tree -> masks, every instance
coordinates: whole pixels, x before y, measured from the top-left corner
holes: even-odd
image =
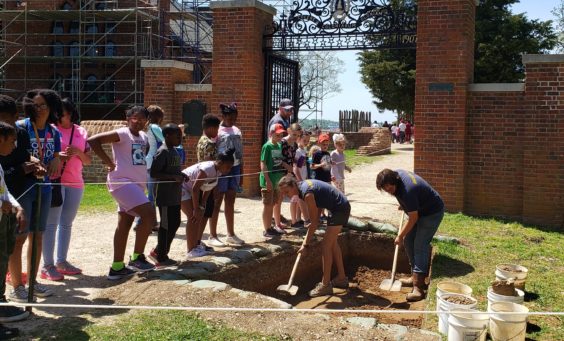
[[[519,0],[482,0],[476,10],[476,34],[474,79],[475,83],[506,82],[515,82],[522,81],[524,77],[524,69],[522,64],[521,55],[525,53],[534,54],[543,53],[551,49],[555,46],[557,39],[550,21],[529,20],[524,14],[512,14],[509,7]],[[368,51],[361,53],[359,58],[361,69],[362,80],[369,88],[379,109],[386,109],[402,113],[407,113],[408,117],[414,113],[415,81],[415,51]]]
[[[344,62],[333,53],[322,52],[304,52],[298,54],[296,58],[300,65],[301,86],[299,106],[305,106],[310,109],[314,109],[317,103],[342,91],[340,83],[337,81],[338,75],[344,71]]]
[[[560,4],[552,10],[552,14],[557,18],[556,23],[556,28],[558,36],[557,49],[556,49],[558,53],[564,53],[564,0],[561,0]]]

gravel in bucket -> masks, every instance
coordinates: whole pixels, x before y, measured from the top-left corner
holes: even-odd
[[[444,300],[450,303],[462,305],[470,305],[474,303],[474,301],[468,298],[462,296],[456,295],[457,296],[452,295],[454,296],[448,296],[444,298]]]

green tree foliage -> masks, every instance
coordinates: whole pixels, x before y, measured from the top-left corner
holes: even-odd
[[[521,55],[526,53],[531,54],[544,53],[554,47],[557,41],[557,37],[552,28],[551,21],[530,20],[523,14],[511,14],[510,6],[520,1],[517,0],[482,0],[476,10],[476,30],[474,82],[478,83],[505,82],[515,82],[522,81],[524,77],[524,72]],[[380,110],[389,110],[397,112],[404,116],[411,117],[414,111],[415,83],[415,51],[407,50],[384,50],[382,51],[367,51],[359,54],[360,70],[363,83],[367,85],[375,99],[374,102]]]

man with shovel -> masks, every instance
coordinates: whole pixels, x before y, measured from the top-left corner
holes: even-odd
[[[293,270],[293,274],[287,287],[291,288],[294,274],[301,255],[306,255],[314,234],[319,224],[320,210],[326,209],[331,213],[328,218],[326,231],[322,243],[322,256],[323,274],[322,281],[308,294],[312,297],[331,295],[334,287],[346,289],[349,283],[345,273],[341,249],[338,243],[338,237],[343,225],[347,223],[350,213],[351,207],[345,196],[334,187],[327,183],[317,180],[305,180],[298,183],[294,175],[288,174],[281,179],[278,184],[281,194],[296,202],[300,199],[305,201],[311,220],[308,230],[301,247],[298,251],[299,255]],[[337,276],[331,281],[331,271],[334,262],[337,269]]]
[[[377,190],[383,190],[397,198],[402,210],[408,214],[408,221],[402,229],[401,225],[395,241],[396,245],[403,244],[408,256],[412,270],[412,278],[400,279],[404,286],[413,286],[413,291],[406,296],[407,302],[415,302],[425,298],[427,286],[426,279],[429,272],[430,250],[430,243],[444,216],[444,204],[439,194],[423,179],[414,173],[403,170],[396,170],[384,169],[377,175],[376,184]]]

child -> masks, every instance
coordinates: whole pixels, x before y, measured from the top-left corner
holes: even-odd
[[[218,182],[218,177],[223,174],[227,174],[230,172],[234,162],[235,149],[228,149],[227,151],[219,153],[216,161],[204,161],[186,168],[183,172],[188,179],[182,186],[182,200],[181,204],[182,210],[187,216],[187,240],[188,258],[202,257],[208,254],[203,245],[198,243],[202,236],[201,221],[206,209],[205,204],[210,192],[214,189]]]
[[[298,146],[297,141],[301,138],[303,133],[301,127],[297,122],[290,125],[287,131],[288,135],[281,140],[281,147],[283,159],[283,165],[287,172],[288,173],[294,174],[294,163]],[[297,219],[298,202],[290,202],[291,223],[291,227],[295,228],[303,226],[303,221],[299,223]],[[278,201],[274,207],[274,214],[280,214],[282,199],[280,196]],[[281,224],[277,227],[283,229],[288,227],[281,221]]]
[[[229,149],[235,150],[233,167],[229,173],[219,179],[218,184],[218,197],[214,206],[213,216],[211,220],[211,225],[210,230],[216,230],[220,207],[223,200],[225,197],[225,203],[224,210],[228,236],[225,241],[228,245],[239,246],[245,242],[236,236],[234,230],[234,205],[237,191],[242,183],[242,178],[241,176],[243,151],[242,136],[240,129],[236,125],[238,114],[236,102],[229,105],[220,104],[220,108],[222,115],[222,121],[218,130],[217,149],[218,153],[224,153]]]
[[[315,177],[315,172],[314,172],[312,167],[313,159],[313,155],[318,152],[322,150],[321,149],[318,145],[314,145],[310,148],[308,156],[309,155],[307,162],[308,162],[308,172],[309,178],[314,179]]]
[[[263,207],[262,217],[264,230],[263,235],[267,241],[286,232],[279,227],[281,222],[280,219],[280,211],[274,211],[274,205],[279,202],[278,182],[284,174],[283,159],[280,143],[284,133],[286,132],[281,124],[275,124],[271,126],[270,139],[262,146],[261,155],[261,172],[259,178]],[[275,227],[271,229],[271,219],[274,212]]]
[[[344,150],[346,145],[346,141],[343,134],[334,134],[333,137],[334,144],[336,149],[330,153],[331,159],[331,177],[333,184],[341,193],[345,194],[345,185],[344,181],[345,177],[344,174],[345,168],[350,174],[351,168],[347,166],[346,167]]]
[[[110,193],[118,205],[118,225],[114,235],[114,247],[113,262],[107,278],[111,280],[117,280],[132,275],[136,272],[146,272],[154,269],[154,265],[148,262],[143,254],[148,237],[156,220],[155,210],[145,194],[146,182],[147,177],[146,170],[145,153],[148,146],[148,139],[146,134],[142,131],[145,127],[148,114],[146,109],[141,106],[135,106],[126,111],[127,126],[108,132],[97,134],[87,140],[93,150],[107,167],[108,173],[107,183]],[[127,267],[123,262],[129,232],[135,216],[140,216],[142,222],[136,232],[134,250]],[[110,158],[102,148],[103,144],[111,144],[114,158]]]
[[[320,150],[314,153],[312,159],[312,168],[315,174],[315,179],[329,183],[331,183],[331,158],[328,149],[330,141],[330,138],[328,134],[321,134],[318,138],[318,142]]]
[[[171,244],[180,225],[180,216],[181,188],[180,184],[184,181],[185,177],[181,171],[181,158],[175,146],[179,145],[182,138],[182,133],[179,127],[175,124],[166,124],[162,130],[164,137],[164,143],[158,149],[152,162],[150,173],[150,177],[158,181],[155,185],[155,199],[161,219],[158,234],[158,243],[155,249],[150,252],[150,256],[155,262],[157,267],[165,267],[177,265],[179,263],[171,259],[168,256]]]
[[[5,279],[8,268],[9,258],[14,248],[16,239],[16,230],[23,231],[26,223],[23,209],[10,193],[5,182],[4,171],[0,165],[0,200],[1,204],[0,219],[0,303],[7,303],[5,296],[6,285]],[[0,122],[0,156],[5,157],[11,154],[15,147],[15,142],[17,138],[16,128],[4,122]],[[0,306],[0,322],[12,322],[21,320],[29,316],[29,312],[14,306]],[[0,100],[0,109],[4,115],[7,110],[16,112],[15,102],[10,97],[4,96]],[[0,339],[5,339],[17,335],[18,329],[12,328],[8,328],[0,324]]]
[[[298,182],[305,180],[309,178],[308,174],[307,159],[308,158],[307,147],[310,141],[311,132],[307,131],[304,131],[302,136],[298,140],[298,147],[296,151],[294,163],[294,174]],[[296,226],[303,226],[307,224],[309,220],[309,215],[307,209],[303,200],[299,200],[297,204],[296,217],[292,216],[292,220],[296,222]],[[301,219],[302,215],[305,221]],[[296,203],[291,202],[291,205]]]
[[[212,161],[216,160],[217,152],[217,144],[216,144],[218,132],[221,121],[217,116],[210,114],[205,114],[202,120],[203,134],[197,144],[197,158],[198,162],[208,161]],[[201,233],[202,235],[209,218],[213,216],[215,198],[217,195],[217,186],[213,191],[209,191],[208,198],[205,205],[206,209],[202,221],[202,226],[200,226]],[[217,247],[222,247],[226,245],[217,237],[217,224],[210,224],[210,234],[207,243],[208,246]]]

